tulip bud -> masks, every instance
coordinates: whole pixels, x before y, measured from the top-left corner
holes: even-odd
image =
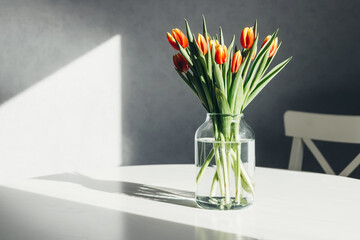
[[[272,49],[270,49],[269,58],[270,58],[276,53],[278,46],[278,38],[276,37],[272,44],[270,48]],[[264,44],[265,46],[265,44],[271,37],[269,34],[265,39],[261,47],[263,47]]]
[[[185,58],[181,53],[177,53],[177,54],[173,56],[173,62],[174,64],[176,69],[181,72],[187,72],[189,68],[189,66],[188,62]]]
[[[196,39],[197,44],[204,55],[208,52],[208,45],[206,40],[204,36],[200,34],[199,33]]]
[[[239,69],[243,59],[242,58],[241,52],[239,49],[234,55],[232,60],[231,71],[232,73],[236,73]]]
[[[251,48],[253,44],[255,39],[254,32],[252,28],[247,27],[245,28],[244,28],[241,34],[240,39],[241,44],[243,48],[248,49],[250,49]]]
[[[167,38],[170,44],[175,50],[179,50],[179,48],[177,46],[176,41],[184,48],[186,48],[188,45],[188,40],[184,33],[180,30],[176,28],[177,29],[172,29],[171,34],[168,31],[167,34]]]
[[[215,49],[220,45],[218,41],[219,40],[209,40],[209,45],[210,49],[212,49],[212,45],[216,46],[214,47]]]
[[[221,65],[222,64],[226,62],[228,56],[228,52],[226,46],[224,45],[220,45],[216,48],[215,53],[215,61],[216,63]]]

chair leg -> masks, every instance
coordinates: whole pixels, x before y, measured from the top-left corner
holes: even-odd
[[[303,157],[303,143],[301,138],[295,137],[294,137],[292,142],[291,153],[290,152],[289,168],[290,170],[294,170],[301,171],[302,167]]]
[[[342,176],[346,176],[346,177],[350,175],[359,165],[360,167],[360,152],[351,163],[338,175]]]

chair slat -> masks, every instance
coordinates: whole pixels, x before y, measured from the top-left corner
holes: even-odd
[[[357,156],[339,175],[344,176],[349,176],[359,165],[360,167],[360,152]]]
[[[304,142],[313,154],[319,163],[320,165],[327,174],[331,174],[335,175],[335,173],[326,160],[322,154],[313,142],[312,140],[308,139],[303,139]]]
[[[285,132],[286,136],[292,136],[312,139],[317,140],[338,142],[351,143],[360,143],[360,116],[350,116],[336,115],[324,114],[310,113],[291,111],[287,111],[284,115],[285,128]]]
[[[293,111],[287,111],[284,115],[285,135],[293,137],[289,163],[289,169],[294,170],[302,170],[303,154],[303,141],[310,150],[323,169],[328,174],[336,174],[333,170],[322,154],[311,139],[325,141],[348,143],[360,143],[360,116],[348,116],[338,115],[322,114]],[[338,175],[345,176],[349,176],[360,164],[360,152],[343,171]]]

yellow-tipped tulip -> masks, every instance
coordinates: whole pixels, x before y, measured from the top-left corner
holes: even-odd
[[[271,46],[270,52],[269,54],[269,58],[270,58],[276,53],[278,46],[278,38],[276,37]],[[265,44],[271,37],[269,34],[265,39],[261,47],[263,47],[264,44],[265,46]]]
[[[212,45],[214,45],[215,50],[219,45],[220,47],[220,42],[219,44],[218,40],[209,40],[209,45],[210,49],[212,49]]]
[[[184,48],[186,48],[188,45],[188,40],[184,33],[180,30],[177,27],[176,29],[172,29],[171,34],[168,31],[167,34],[167,38],[170,44],[175,50],[179,50],[178,46],[177,48],[176,39],[180,45]]]
[[[200,34],[199,33],[196,39],[197,44],[204,55],[208,52],[208,45],[206,40],[204,36]]]
[[[224,45],[220,45],[216,48],[215,53],[215,62],[220,65],[225,63],[227,59],[228,55],[228,51],[226,46]]]
[[[236,73],[239,69],[243,59],[242,58],[241,52],[239,49],[234,55],[232,60],[231,71],[232,73]]]
[[[250,49],[251,48],[253,44],[255,39],[255,35],[253,29],[248,27],[244,28],[241,34],[240,39],[241,44],[243,48],[248,49]]]

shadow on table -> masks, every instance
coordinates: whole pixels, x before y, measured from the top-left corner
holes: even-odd
[[[70,182],[76,184],[78,184],[90,189],[111,193],[117,193],[135,197],[139,197],[155,201],[163,202],[178,205],[195,208],[199,208],[194,200],[194,192],[179,190],[178,189],[166,188],[136,183],[120,181],[114,181],[94,179],[84,175],[77,173],[65,173],[61,174],[39,177],[36,179],[52,180],[50,181]]]
[[[0,240],[6,240],[27,239],[27,240],[50,239],[67,240],[71,239],[104,240],[146,240],[150,239],[163,240],[245,240],[256,240],[256,238],[249,237],[227,232],[184,224],[135,214],[112,210],[104,208],[62,199],[47,196],[35,193],[0,186]],[[109,187],[110,191],[116,190]]]

